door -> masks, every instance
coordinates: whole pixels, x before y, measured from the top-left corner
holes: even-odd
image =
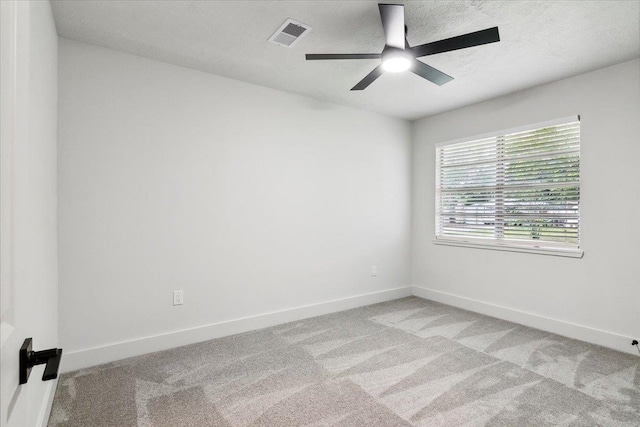
[[[32,337],[35,351],[57,346],[57,291],[55,162],[57,99],[57,38],[48,1],[0,0],[0,250],[0,427],[27,427],[45,424],[52,395],[55,390],[55,381],[41,381],[44,366],[35,367],[27,384],[19,385],[19,350],[25,338]]]
[[[28,388],[18,385],[18,350],[27,332],[20,328],[16,313],[19,308],[16,299],[16,286],[14,262],[14,210],[15,171],[14,154],[16,147],[16,138],[21,131],[16,128],[17,98],[16,100],[17,71],[18,3],[14,0],[0,2],[0,41],[1,45],[0,72],[1,85],[0,90],[1,109],[0,114],[1,129],[0,148],[0,295],[0,370],[1,394],[0,398],[1,412],[0,426],[19,425],[29,426]]]

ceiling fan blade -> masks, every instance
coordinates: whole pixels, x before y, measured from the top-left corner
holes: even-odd
[[[498,27],[495,27],[438,41],[412,47],[411,50],[417,58],[418,57],[436,54],[486,44],[500,41]]]
[[[386,40],[386,45],[400,49],[405,49],[405,33],[404,10],[404,5],[400,4],[379,4],[379,9]]]
[[[414,58],[410,70],[414,73],[440,86],[452,80],[454,78]]]
[[[353,87],[350,91],[357,91],[362,90],[369,86],[369,85],[383,74],[383,70],[381,65],[378,66]]]
[[[357,59],[377,59],[381,58],[381,54],[371,53],[373,54],[306,54],[306,60],[334,60]]]

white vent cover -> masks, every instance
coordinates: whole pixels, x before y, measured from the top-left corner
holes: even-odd
[[[311,27],[288,18],[268,40],[283,47],[292,47],[301,38],[311,30]]]

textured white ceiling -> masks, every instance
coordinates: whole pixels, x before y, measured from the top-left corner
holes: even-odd
[[[379,60],[305,61],[304,53],[380,53],[385,43],[376,1],[103,1],[53,0],[52,5],[58,32],[61,36],[256,84],[407,119],[415,119],[628,60],[640,57],[640,1],[494,1],[404,1],[409,44],[417,45],[495,26],[499,27],[501,42],[422,58],[424,62],[454,77],[453,81],[439,87],[411,73],[385,74],[364,91],[352,93],[349,89],[377,65]],[[266,40],[288,17],[312,26],[313,30],[290,49],[270,43]]]

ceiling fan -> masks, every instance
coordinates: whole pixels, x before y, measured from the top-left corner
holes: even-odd
[[[498,27],[491,28],[429,43],[411,47],[406,40],[406,34],[407,28],[404,22],[404,4],[378,4],[386,40],[384,50],[380,53],[334,54],[306,54],[306,60],[334,60],[357,59],[381,59],[381,63],[351,89],[352,91],[363,90],[385,72],[399,72],[409,70],[419,76],[440,86],[452,80],[452,77],[418,60],[419,57],[461,49],[500,41]]]

